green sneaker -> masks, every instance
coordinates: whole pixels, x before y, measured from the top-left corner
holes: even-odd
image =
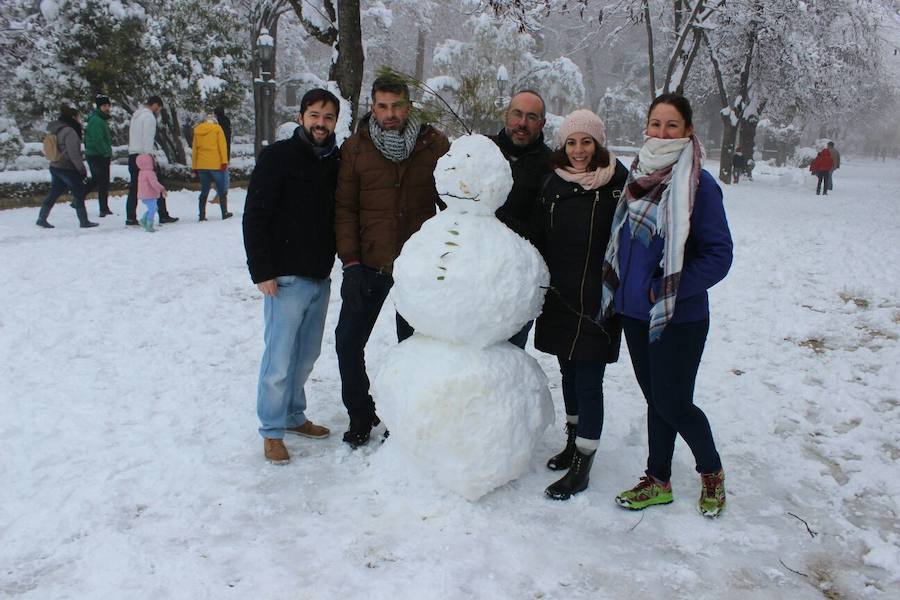
[[[720,469],[718,472],[707,474],[701,474],[701,492],[698,505],[699,512],[704,516],[711,518],[718,517],[724,510],[726,502],[726,496],[724,482],[724,470]]]
[[[635,487],[620,493],[615,500],[619,506],[632,510],[641,510],[650,506],[661,504],[670,504],[673,500],[672,490],[670,481],[664,484],[647,475],[643,475]]]

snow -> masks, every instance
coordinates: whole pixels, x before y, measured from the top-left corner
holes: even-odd
[[[410,484],[430,488],[436,483],[474,502],[498,487],[516,479],[529,468],[536,443],[553,418],[553,409],[546,377],[536,360],[506,341],[481,349],[474,346],[448,343],[416,333],[389,352],[374,381],[379,415],[393,430],[377,463],[387,486]]]
[[[210,94],[214,94],[218,92],[227,85],[228,82],[221,78],[211,75],[204,75],[197,80],[197,85],[201,100],[205,102]]]
[[[335,268],[324,347],[307,388],[310,418],[333,428],[328,440],[288,439],[293,463],[279,468],[264,463],[255,414],[255,390],[262,345],[262,299],[247,275],[241,237],[242,189],[229,193],[234,219],[195,223],[196,192],[172,191],[168,208],[183,220],[152,235],[124,226],[123,196],[110,199],[114,212],[94,230],[78,230],[74,212],[61,202],[50,216],[54,231],[35,228],[36,207],[0,212],[0,296],[4,309],[0,316],[0,528],[0,596],[30,598],[323,598],[420,599],[505,598],[580,599],[643,597],[813,600],[824,597],[891,599],[900,597],[898,553],[900,380],[898,344],[900,228],[894,206],[900,193],[900,161],[866,163],[844,155],[832,194],[815,197],[811,177],[782,183],[783,171],[760,164],[752,181],[726,187],[726,207],[735,242],[735,263],[729,276],[711,291],[711,328],[695,396],[709,417],[727,471],[728,509],[714,522],[696,515],[697,478],[687,446],[678,441],[673,468],[674,504],[628,513],[613,505],[614,494],[635,483],[646,458],[645,408],[626,353],[607,370],[605,428],[588,490],[565,503],[545,500],[542,489],[557,478],[543,463],[563,446],[561,426],[544,433],[522,477],[473,503],[415,479],[406,480],[388,441],[351,452],[339,439],[348,422],[341,400],[333,333],[340,306],[340,269]],[[393,311],[385,307],[366,350],[374,374],[396,343]],[[528,348],[549,377],[558,423],[563,419],[557,360]],[[93,219],[98,204],[87,202]]]

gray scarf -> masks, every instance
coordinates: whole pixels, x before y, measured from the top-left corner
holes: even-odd
[[[384,157],[394,162],[402,162],[410,155],[415,146],[421,124],[416,117],[411,114],[403,131],[383,130],[378,124],[374,117],[369,118],[369,132],[375,146]]]

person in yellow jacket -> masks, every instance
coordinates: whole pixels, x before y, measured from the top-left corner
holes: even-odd
[[[227,190],[225,182],[225,175],[228,165],[228,153],[224,132],[213,114],[208,114],[205,120],[194,127],[192,147],[192,170],[199,175],[201,186],[199,200],[199,221],[206,221],[206,200],[212,184],[215,184],[223,220],[234,215],[227,210]]]

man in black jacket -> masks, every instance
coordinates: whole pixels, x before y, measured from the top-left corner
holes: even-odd
[[[304,385],[320,352],[330,291],[330,273],[335,260],[334,204],[339,158],[334,132],[339,111],[339,100],[327,90],[313,88],[301,100],[300,125],[292,137],[269,146],[259,156],[248,186],[243,221],[244,241],[251,278],[264,295],[265,343],[258,386],[257,409],[266,460],[280,465],[290,460],[282,439],[286,433],[315,438],[328,437],[329,430],[310,421],[305,417],[306,401]]]
[[[543,130],[546,114],[544,101],[538,93],[532,90],[522,90],[512,97],[505,116],[505,127],[492,139],[510,163],[513,180],[513,186],[504,204],[496,212],[497,218],[511,229],[527,239],[531,239],[529,224],[534,205],[538,198],[544,178],[550,173],[549,159],[552,151],[544,142]],[[508,340],[524,350],[533,322],[529,321],[517,334]]]

